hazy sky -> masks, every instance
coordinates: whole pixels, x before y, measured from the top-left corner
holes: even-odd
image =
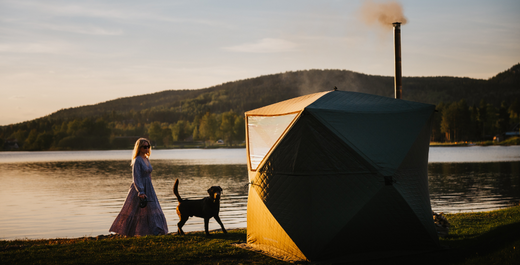
[[[0,91],[3,98],[0,108],[0,126],[42,117],[63,108],[94,104],[112,99],[173,89],[198,89],[232,81],[288,71],[311,69],[344,69],[367,74],[392,76],[394,69],[392,30],[384,30],[367,24],[360,18],[361,8],[367,1],[300,0],[252,1],[240,0],[232,1],[120,0],[62,0],[0,0]],[[413,1],[400,1],[408,23],[402,26],[402,68],[404,76],[457,76],[487,79],[520,62],[520,0],[459,0]],[[372,0],[372,4],[390,2]]]

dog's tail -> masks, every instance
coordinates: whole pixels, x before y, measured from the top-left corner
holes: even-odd
[[[173,191],[179,203],[180,202],[182,201],[182,199],[179,194],[178,191],[178,187],[179,181],[177,178],[176,180],[173,187]]]

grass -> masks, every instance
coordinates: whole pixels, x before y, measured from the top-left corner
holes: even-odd
[[[500,142],[500,144],[505,145],[520,145],[520,137],[513,137],[511,138],[506,140],[502,142]]]
[[[446,215],[452,226],[449,236],[441,240],[441,244],[448,246],[452,250],[450,254],[457,257],[460,261],[454,264],[520,264],[520,206],[516,206],[510,208],[489,212],[467,213],[452,214]]]
[[[105,236],[69,239],[21,240],[0,241],[0,264],[139,264],[143,263],[156,264],[286,264],[286,263],[258,253],[245,250],[234,246],[233,243],[244,243],[246,238],[246,229],[237,229],[225,234],[218,232],[207,238],[202,232],[189,233],[184,236],[175,235],[135,237]],[[520,259],[520,206],[515,206],[506,209],[489,212],[450,214],[446,215],[451,225],[450,233],[447,237],[439,239],[443,249],[436,251],[413,256],[404,256],[382,261],[378,260],[360,263],[363,264],[484,264],[517,264]]]
[[[246,229],[229,230],[228,234],[216,233],[208,238],[201,232],[188,233],[184,236],[175,235],[135,237],[107,236],[71,239],[23,240],[0,241],[0,264],[242,264],[284,264],[284,262],[233,246],[232,243],[245,243]]]
[[[500,142],[492,141],[481,141],[469,142],[465,141],[459,142],[431,142],[430,145],[433,146],[465,146],[476,145],[481,146],[500,145],[504,146],[515,145],[520,145],[520,137],[512,137],[508,139]]]

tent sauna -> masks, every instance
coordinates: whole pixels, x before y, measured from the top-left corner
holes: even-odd
[[[328,91],[295,98],[246,112],[246,129],[249,181],[249,190],[247,212],[247,245],[287,260],[300,261],[321,261],[344,257],[363,259],[416,251],[432,250],[440,246],[432,218],[427,176],[429,141],[434,105],[354,92],[338,91]]]

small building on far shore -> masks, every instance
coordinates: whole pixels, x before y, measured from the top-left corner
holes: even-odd
[[[510,131],[498,134],[493,137],[493,141],[500,142],[501,142],[508,139],[512,137],[520,137],[520,123],[517,123],[512,127]]]
[[[4,150],[18,150],[20,147],[17,139],[8,139],[4,142],[3,149]]]

